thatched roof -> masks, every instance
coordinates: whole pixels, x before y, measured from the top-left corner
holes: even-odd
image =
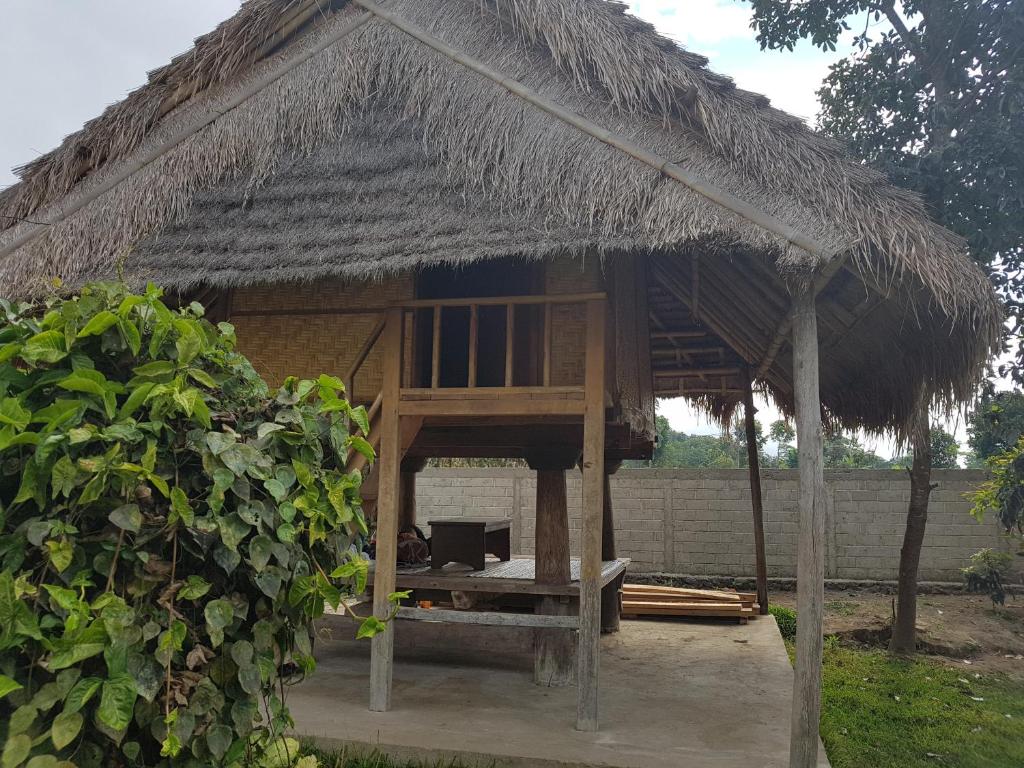
[[[534,258],[580,249],[685,255],[695,245],[726,260],[757,259],[778,276],[821,266],[821,254],[813,254],[548,114],[377,18],[362,25],[121,181],[63,221],[59,216],[168,140],[297,53],[362,20],[363,10],[347,0],[249,0],[236,15],[52,152],[20,169],[22,181],[0,195],[0,222],[14,223],[0,235],[0,251],[42,222],[60,222],[0,261],[0,289],[24,292],[57,275],[69,285],[124,269],[184,289],[199,280],[218,285],[300,278],[379,275],[430,260],[478,258],[510,253]],[[919,388],[926,385],[953,400],[966,399],[1002,328],[999,305],[984,275],[965,256],[963,243],[928,218],[919,199],[844,156],[838,145],[705,68],[706,60],[661,37],[614,2],[591,0],[393,0],[387,7],[449,44],[585,118],[687,169],[823,245],[882,297],[823,360],[823,367],[865,376],[858,359],[877,359],[889,333],[912,349],[885,359],[886,371],[865,383],[871,394],[851,392],[847,379],[822,386],[824,401],[839,420],[879,428],[904,419]],[[785,406],[788,376],[785,349],[764,379]],[[771,342],[771,330],[750,335],[744,357],[755,366]],[[761,320],[781,319],[767,283]],[[261,225],[274,218],[296,224],[288,230]],[[753,319],[741,313],[722,322],[742,325]],[[745,273],[753,287],[765,282],[757,273]],[[381,120],[398,127],[377,134]],[[407,157],[403,169],[387,161]]]

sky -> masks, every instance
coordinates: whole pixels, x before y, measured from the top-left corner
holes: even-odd
[[[209,31],[237,10],[239,0],[6,0],[0,34],[0,70],[8,74],[4,84],[5,108],[0,116],[0,189],[17,180],[11,169],[57,146],[62,138],[146,81],[146,73],[188,49],[195,37]],[[750,27],[749,5],[733,0],[631,0],[631,10],[683,46],[708,57],[713,70],[732,77],[740,87],[767,95],[775,105],[812,123],[818,110],[816,93],[831,64],[850,52],[849,37],[832,53],[822,52],[805,43],[792,52],[762,52]],[[718,429],[699,417],[682,399],[662,402],[661,409],[677,431],[711,433]],[[764,400],[760,403],[758,417],[766,428],[779,414]],[[883,440],[873,446],[880,454],[891,455],[895,448]],[[950,424],[964,441],[963,424]]]

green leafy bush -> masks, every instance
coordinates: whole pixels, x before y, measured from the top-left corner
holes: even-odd
[[[971,514],[981,523],[987,513],[995,513],[1006,533],[1024,534],[1024,436],[1021,436],[1016,445],[1007,451],[990,457],[985,464],[992,470],[989,479],[979,485],[976,491],[966,495],[973,504]]]
[[[236,350],[230,324],[210,325],[198,305],[171,311],[155,287],[134,296],[118,285],[96,284],[77,297],[35,306],[0,303],[0,569],[0,737],[3,768],[58,766],[254,765],[286,744],[279,735],[289,726],[284,669],[300,675],[313,669],[310,622],[366,584],[366,563],[359,554],[359,539],[366,533],[359,493],[361,476],[343,472],[349,450],[368,453],[366,412],[341,398],[342,382],[324,375],[315,381],[289,380],[273,395]],[[384,623],[371,617],[359,629],[364,636],[380,631]]]
[[[1006,596],[1005,582],[1010,574],[1012,558],[1008,553],[999,552],[986,548],[972,555],[970,559],[971,565],[961,570],[969,591],[989,595],[994,605],[1004,605]]]
[[[797,613],[792,609],[778,605],[769,605],[769,612],[775,619],[783,639],[789,641],[795,641],[797,624]]]

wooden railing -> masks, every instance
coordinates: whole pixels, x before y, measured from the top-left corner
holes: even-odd
[[[604,293],[582,293],[577,294],[486,297],[459,299],[423,299],[400,304],[403,314],[403,321],[408,314],[428,311],[432,312],[430,327],[430,367],[429,388],[415,388],[419,391],[453,389],[457,387],[442,387],[442,354],[445,344],[443,337],[443,315],[446,310],[468,310],[469,322],[468,335],[466,389],[478,389],[478,364],[480,353],[480,308],[505,307],[504,372],[503,387],[497,386],[485,387],[489,390],[538,388],[550,388],[552,384],[552,363],[553,307],[579,305],[594,301],[604,301]],[[543,306],[543,318],[541,330],[540,376],[538,382],[515,388],[516,325],[517,312],[520,308]]]

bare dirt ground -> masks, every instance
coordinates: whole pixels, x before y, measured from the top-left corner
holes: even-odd
[[[918,599],[919,649],[950,664],[979,671],[1001,672],[1024,681],[1024,596],[1008,596],[1005,607],[995,609],[987,596],[962,594],[922,594]],[[893,596],[879,593],[843,590],[827,590],[825,598],[825,633],[839,636],[843,641],[873,647],[886,647],[893,615]],[[770,596],[773,603],[796,609],[796,592],[778,592]]]

